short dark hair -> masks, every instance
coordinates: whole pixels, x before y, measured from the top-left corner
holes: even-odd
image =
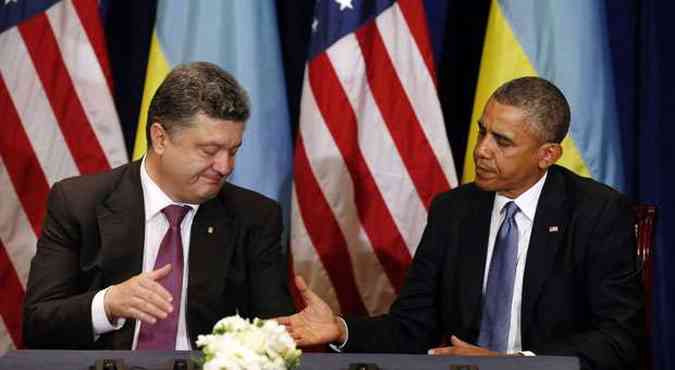
[[[150,104],[146,124],[146,137],[148,148],[152,146],[150,131],[151,126],[154,122],[158,122],[170,133],[178,129],[192,125],[194,116],[201,113],[211,118],[234,121],[244,123],[250,116],[250,106],[248,94],[233,76],[216,65],[208,62],[194,62],[194,63],[178,65],[168,74],[157,90]]]
[[[499,103],[519,108],[526,112],[529,123],[535,131],[546,142],[561,143],[569,129],[571,113],[569,105],[563,93],[552,83],[545,79],[533,76],[516,78],[499,87],[492,95],[491,99]]]

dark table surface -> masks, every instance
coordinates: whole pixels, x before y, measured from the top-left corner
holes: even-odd
[[[574,370],[579,369],[578,359],[571,357],[563,357],[547,356],[525,357],[516,356],[487,358],[471,357],[446,357],[422,355],[388,354],[346,354],[324,353],[305,353],[301,360],[300,370],[337,370],[348,369],[351,363],[375,363],[383,370],[464,370],[460,365],[475,365],[482,370],[522,370],[537,369]],[[9,352],[0,358],[0,370],[87,370],[99,359],[124,359],[129,370],[158,369],[171,370],[169,365],[175,358],[187,359],[199,357],[197,352],[168,352],[104,351],[25,350]]]

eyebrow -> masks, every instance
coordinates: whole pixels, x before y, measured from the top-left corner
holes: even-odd
[[[498,139],[503,140],[505,140],[511,143],[513,143],[513,139],[510,137],[498,132],[492,131],[489,132]],[[487,131],[484,124],[481,120],[477,120],[477,124],[479,128]]]
[[[225,145],[222,145],[218,143],[212,142],[206,142],[204,143],[198,143],[197,146],[202,147],[219,147],[217,148],[225,147]],[[234,149],[238,148],[242,146],[243,142],[239,142],[239,143],[235,145],[231,148],[229,149]]]

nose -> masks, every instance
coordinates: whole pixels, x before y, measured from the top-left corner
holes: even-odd
[[[489,158],[491,151],[490,146],[489,139],[487,135],[482,135],[484,136],[479,135],[479,136],[474,149],[474,156],[477,158]]]
[[[234,157],[227,152],[228,151],[223,151],[214,157],[212,168],[222,176],[228,176],[232,171],[234,167]]]

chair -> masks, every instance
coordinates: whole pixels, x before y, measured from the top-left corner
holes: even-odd
[[[654,230],[656,219],[656,207],[652,205],[638,204],[633,207],[635,219],[635,230],[637,245],[637,253],[638,261],[642,268],[642,278],[645,294],[645,310],[646,342],[642,358],[641,369],[651,369],[652,360],[650,347],[651,333],[652,287],[652,266],[651,259],[654,236]]]

